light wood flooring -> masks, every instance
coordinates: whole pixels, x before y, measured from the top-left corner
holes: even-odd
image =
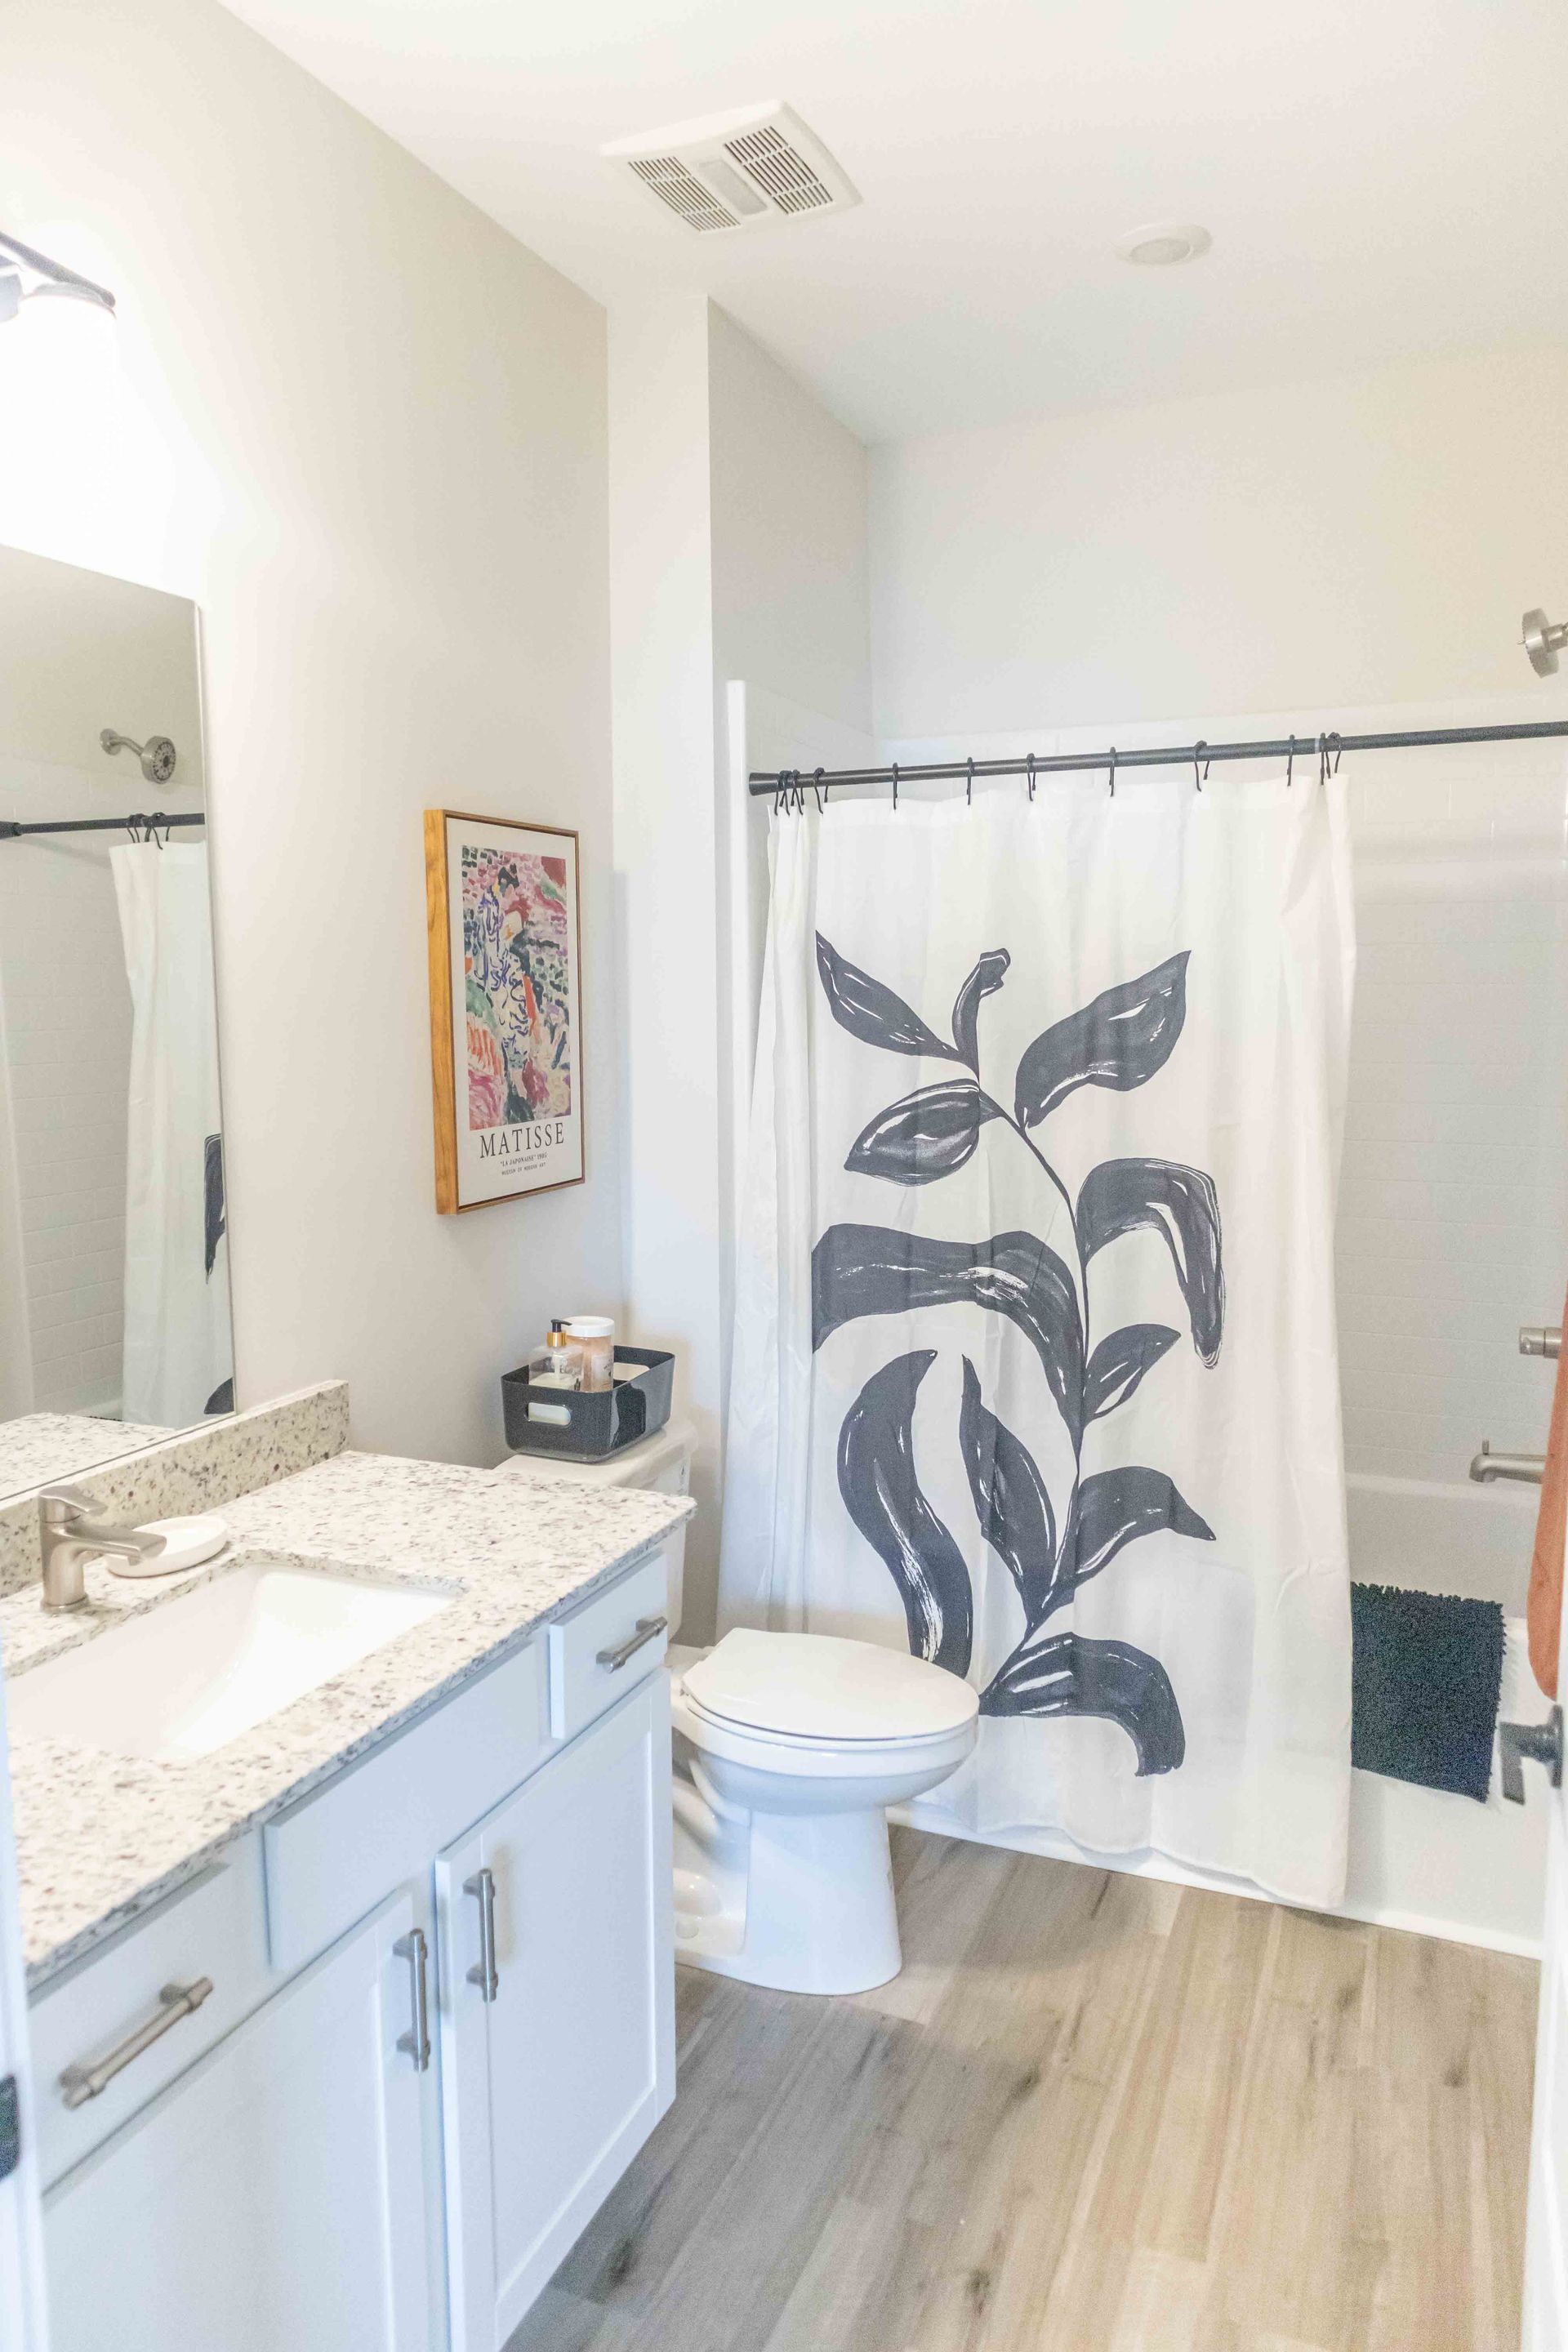
[[[1537,1970],[1532,1963],[1253,1902],[900,1832],[894,1840],[907,1966],[891,1986],[847,2001],[770,1993],[679,1969],[679,2097],[511,2344],[514,2352],[1516,2352]]]

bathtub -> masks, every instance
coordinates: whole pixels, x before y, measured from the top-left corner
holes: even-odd
[[[1352,1769],[1347,1884],[1340,1916],[1531,1957],[1540,1955],[1545,1879],[1547,1785],[1538,1768],[1526,1767],[1527,1802],[1522,1808],[1502,1801],[1495,1743],[1492,1779],[1486,1803]],[[1354,1580],[1499,1601],[1504,1610],[1506,1638],[1499,1719],[1543,1720],[1550,1710],[1527,1664],[1524,1612],[1537,1500],[1534,1487],[1441,1483],[1352,1474],[1346,1481],[1351,1572]],[[992,1841],[1011,1848],[1185,1885],[1258,1896],[1251,1882],[1200,1873],[1152,1852],[1098,1855],[1052,1830],[1001,1833]],[[918,1803],[892,1810],[893,1820],[961,1837],[950,1816],[926,1815]]]
[[[1542,1772],[1526,1768],[1527,1803],[1521,1808],[1503,1801],[1495,1752],[1492,1780],[1485,1804],[1360,1771],[1352,1773],[1346,1916],[1517,1953],[1539,1955],[1543,1906],[1548,1790]],[[1352,1575],[1356,1580],[1497,1601],[1504,1610],[1506,1639],[1500,1717],[1518,1720],[1542,1720],[1550,1709],[1529,1672],[1524,1614],[1537,1498],[1534,1487],[1447,1484],[1352,1474],[1346,1486]]]

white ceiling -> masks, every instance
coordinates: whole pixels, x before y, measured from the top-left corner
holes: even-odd
[[[708,290],[869,441],[1068,405],[1131,401],[1330,372],[1438,352],[1568,340],[1567,14],[1555,0],[230,0],[242,16],[559,268],[607,303],[667,289]],[[775,97],[790,101],[842,163],[865,202],[843,216],[702,237],[661,215],[597,157],[603,141]],[[1111,251],[1122,231],[1162,219],[1205,223],[1215,240],[1206,258],[1170,270],[1131,268]]]

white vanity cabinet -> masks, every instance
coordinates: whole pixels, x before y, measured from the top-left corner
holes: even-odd
[[[437,1874],[448,2266],[454,2352],[498,2352],[675,2095],[668,1683],[656,1674],[439,1858]]]
[[[42,1990],[32,2011],[53,2352],[496,2352],[674,2097],[673,1943],[668,1686],[663,1675],[665,1567],[654,1553],[255,1832],[238,1840],[201,1876]]]
[[[413,1905],[398,1897],[288,1985],[60,2182],[46,2201],[45,2231],[53,2352],[411,2352],[428,2344],[430,2304],[418,2072],[410,2048],[414,2007]]]

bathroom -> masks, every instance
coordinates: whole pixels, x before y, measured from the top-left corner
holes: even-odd
[[[1556,1368],[1568,1257],[1564,876],[1568,491],[1553,457],[1568,375],[1557,217],[1568,36],[1535,4],[1195,7],[600,5],[570,21],[477,0],[9,0],[0,100],[0,1612],[11,1770],[0,1817],[0,2344],[247,2352],[1012,2347],[1283,2352],[1565,2344],[1560,1819],[1524,1624]],[[813,1248],[873,1223],[933,1253],[1038,1234],[1082,1303],[1162,1336],[1106,1390],[1082,1465],[1148,1465],[1175,1500],[1046,1627],[1131,1645],[1182,1701],[1185,1761],[1135,1773],[1123,1721],[973,1717],[1016,1641],[1017,1543],[969,1471],[1068,1520],[1079,1483],[1043,1340],[970,1292],[810,1331]],[[512,828],[568,912],[571,1107],[543,1067],[521,1171],[479,1167],[450,1110],[466,992],[437,886]],[[184,898],[187,1217],[203,1250],[163,1389],[135,1348],[132,877]],[[589,1476],[509,1416],[504,1388],[560,1316],[608,1318],[669,1418]],[[1479,1733],[1431,1757],[1351,1763],[1352,1587],[1357,1669],[1437,1595]],[[746,1632],[858,1642],[815,1734],[794,1724],[792,1812],[747,1779],[769,1729],[703,1654]],[[696,230],[633,166],[706,142],[781,125],[826,194],[793,217],[737,180],[739,225]],[[1069,1171],[1152,1157],[1213,1180],[1215,1279],[1201,1280],[1201,1185],[1079,1266],[1037,1158]],[[1186,955],[1129,1013],[1160,1066],[1034,1111],[1013,1088],[1032,1039]],[[304,1679],[261,1700],[222,1679],[178,1757],[158,1746],[153,1702],[268,1607]],[[1242,1595],[1226,1532],[1263,1495],[1279,1524],[1311,1506],[1321,1615],[1275,1556]],[[89,1514],[123,1528],[216,1517],[224,1549],[184,1568],[82,1550]],[[901,1361],[908,1392],[868,1483],[838,1475],[857,1397]],[[891,1183],[889,1106],[941,1082],[957,1120]],[[866,1007],[893,997],[933,1044],[868,1044]],[[1508,1801],[1492,1723],[1516,1724],[1524,1803]],[[1272,964],[1307,1011],[1292,1029],[1255,984]],[[1356,1751],[1388,1738],[1357,1680]],[[889,1790],[889,1723],[921,1754]]]

